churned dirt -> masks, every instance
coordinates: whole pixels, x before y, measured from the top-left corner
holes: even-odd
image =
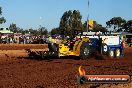
[[[48,47],[48,45],[46,44],[0,44],[0,50],[15,50],[28,49],[44,49]]]
[[[90,84],[78,85],[77,82],[77,77],[79,74],[78,70],[79,66],[82,66],[85,70],[87,75],[102,74],[108,75],[111,74],[119,74],[132,75],[132,48],[128,47],[125,50],[125,55],[123,58],[119,59],[112,59],[105,56],[97,55],[93,57],[86,60],[78,60],[74,57],[70,57],[56,58],[48,60],[38,60],[38,58],[33,59],[29,58],[27,52],[22,48],[19,47],[24,47],[21,45],[15,45],[14,49],[7,47],[0,47],[0,88],[132,88],[132,83],[122,84]],[[40,49],[39,47],[35,46],[35,48],[39,48]],[[24,45],[26,48],[28,45]],[[23,49],[21,50],[18,49]]]

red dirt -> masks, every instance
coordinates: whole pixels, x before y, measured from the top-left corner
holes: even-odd
[[[10,51],[6,46],[6,50],[2,51],[0,51],[0,88],[59,88],[57,87],[62,88],[66,87],[69,88],[97,88],[95,87],[102,88],[132,88],[132,83],[126,84],[91,84],[77,85],[77,78],[76,78],[79,74],[78,70],[79,66],[84,66],[82,67],[86,70],[86,74],[123,74],[132,75],[132,62],[131,58],[132,54],[132,48],[126,48],[125,50],[125,54],[124,58],[118,59],[112,59],[105,56],[104,59],[99,55],[95,55],[97,56],[86,60],[75,60],[75,58],[73,57],[67,59],[67,58],[56,59],[52,60],[39,60],[35,59],[35,60],[28,58],[22,58],[28,55],[26,53],[24,50],[14,50]]]
[[[0,44],[0,50],[16,50],[29,49],[44,49],[48,47],[48,45],[46,44]]]

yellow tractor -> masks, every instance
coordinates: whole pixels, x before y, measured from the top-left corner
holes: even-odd
[[[94,49],[92,45],[94,45],[91,43],[95,41],[92,41],[87,37],[86,36],[82,38],[81,37],[80,35],[80,39],[79,37],[77,41],[75,38],[78,34],[80,31],[73,31],[76,32],[76,35],[74,35],[73,39],[66,40],[65,38],[62,42],[63,43],[58,44],[51,42],[46,43],[48,44],[49,51],[40,51],[32,52],[31,50],[27,49],[27,50],[29,54],[29,56],[33,57],[36,56],[42,58],[47,58],[47,59],[56,56],[54,57],[58,56],[56,57],[71,56],[77,56],[81,58],[82,59],[88,58],[92,53],[93,53]],[[90,21],[92,27],[93,24],[92,21]],[[38,54],[35,54],[36,53]]]
[[[60,44],[59,45],[59,49],[58,52],[59,50],[58,55],[59,57],[64,56],[78,56],[83,59],[86,58],[88,58],[90,56],[91,52],[91,46],[90,48],[89,43],[90,41],[88,37],[84,37],[84,38],[78,40],[73,42],[74,41],[70,42],[72,41],[68,42],[71,44],[65,44],[67,43],[62,44],[64,43]]]
[[[65,40],[60,44],[58,44],[51,42],[46,43],[48,44],[49,51],[36,51],[36,52],[29,50],[31,49],[26,49],[26,50],[29,54],[30,57],[36,57],[34,56],[41,58],[45,58],[50,59],[52,57],[56,57],[71,56],[78,56],[82,59],[88,58],[92,53],[93,52],[93,48],[91,46],[93,41],[92,41],[87,37],[83,37],[82,39],[80,35],[80,39],[79,37],[78,40],[74,39],[76,40],[71,40],[71,41],[63,39]]]

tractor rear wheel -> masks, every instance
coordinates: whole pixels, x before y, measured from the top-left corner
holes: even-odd
[[[58,47],[59,48],[57,44],[53,43],[48,43],[48,47],[50,52],[54,52],[58,51]]]
[[[80,49],[80,58],[83,59],[88,59],[90,57],[91,53],[91,49],[89,45],[87,44],[89,43],[86,43],[82,44],[82,45]]]

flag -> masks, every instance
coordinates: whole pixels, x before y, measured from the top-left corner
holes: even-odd
[[[89,20],[88,23],[88,29],[92,30],[93,28],[93,20]]]

